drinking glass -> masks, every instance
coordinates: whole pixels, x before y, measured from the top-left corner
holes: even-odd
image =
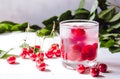
[[[99,23],[95,21],[86,20],[74,19],[72,20],[65,20],[61,22],[60,23],[60,39],[61,43],[60,44],[61,48],[61,52],[62,62],[64,66],[71,69],[75,69],[78,64],[82,64],[86,66],[91,66],[96,64],[96,60],[98,49],[98,41]]]

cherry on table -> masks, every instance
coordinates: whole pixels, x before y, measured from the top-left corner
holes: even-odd
[[[60,57],[61,56],[61,52],[60,49],[57,49],[52,52],[54,53],[56,57]]]
[[[35,45],[35,48],[40,49],[41,47],[39,45]]]
[[[98,77],[99,76],[99,72],[98,68],[90,68],[90,74],[94,77]]]
[[[103,63],[100,63],[98,66],[99,71],[104,73],[105,72],[107,71],[107,65]]]
[[[36,60],[37,56],[35,53],[31,53],[33,54],[30,54],[30,59],[34,61]]]
[[[84,65],[83,64],[79,64],[76,69],[80,74],[83,74],[84,73],[86,69]]]
[[[45,54],[47,58],[53,58],[54,54],[52,49],[49,49]]]
[[[7,58],[7,62],[10,64],[15,64],[16,60],[16,57],[14,56],[10,56]]]
[[[20,57],[23,57],[21,58],[26,59],[27,54],[22,52],[20,55]]]
[[[36,62],[36,66],[38,70],[39,69],[41,71],[45,71],[46,67],[46,64],[44,62],[38,63],[40,62]]]
[[[51,49],[55,50],[59,48],[59,44],[55,43],[51,45]]]
[[[39,52],[35,54],[37,55],[36,56],[39,58],[44,58],[44,53],[43,52]]]

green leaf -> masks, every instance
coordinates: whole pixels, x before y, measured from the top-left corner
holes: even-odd
[[[118,37],[119,35],[120,34],[113,33],[111,34],[110,33],[101,35],[103,37],[108,39],[110,37]]]
[[[117,44],[119,44],[120,46],[120,38],[119,36],[118,40],[119,39],[117,42]]]
[[[73,18],[72,14],[70,10],[68,10],[66,11],[60,15],[59,20],[59,21],[68,20]]]
[[[111,39],[105,43],[105,47],[109,48],[109,47],[113,46],[115,41],[112,39]]]
[[[20,55],[9,54],[4,55],[1,59],[6,59],[10,56],[20,57],[18,56]]]
[[[109,50],[111,53],[116,53],[120,52],[120,47],[110,47]]]
[[[25,42],[23,43],[18,47],[23,48],[25,48],[30,47],[28,46],[30,45]]]
[[[11,26],[10,24],[0,23],[0,33],[3,33],[10,30]]]
[[[107,29],[107,32],[111,32],[113,30],[120,28],[120,21],[119,23],[112,25]]]
[[[96,11],[91,14],[90,14],[89,18],[90,20],[94,20],[98,17],[97,14],[97,9]]]
[[[36,30],[40,30],[42,28],[40,26],[36,25],[31,25],[30,28],[36,31]]]
[[[109,21],[113,16],[115,13],[115,7],[114,7],[101,11],[98,15],[98,16],[100,19],[104,19],[105,21]]]
[[[107,5],[106,4],[107,0],[98,0],[99,6],[101,10],[106,10],[107,9]]]
[[[100,47],[104,47],[108,48],[115,45],[117,43],[116,38],[118,38],[120,35],[115,33],[113,34],[114,33],[110,34],[109,33],[107,34],[100,35],[100,40],[99,38],[100,43]]]
[[[100,41],[100,47],[105,47],[105,45],[106,41],[102,41],[104,40]]]
[[[14,25],[19,24],[11,21],[3,21],[1,22],[0,23],[1,24],[7,24]]]
[[[104,34],[100,35],[100,40],[99,38],[100,42],[100,47],[104,47],[108,48],[114,45],[115,45],[116,41],[115,38],[116,38],[120,35],[115,33],[113,34],[114,33],[111,34],[107,33],[109,34]]]
[[[89,19],[92,20],[95,18],[96,14],[94,13],[91,14]]]
[[[85,2],[85,0],[81,0],[79,6],[79,8],[84,8]]]
[[[50,24],[46,26],[45,29],[52,30],[53,26],[53,24]]]
[[[117,43],[113,46],[118,47],[120,47],[120,37],[119,37],[117,39],[116,37],[116,42],[114,43]]]
[[[42,37],[40,36],[45,36],[50,35],[51,31],[45,28],[41,28],[43,29],[37,31],[37,36]]]
[[[20,24],[17,24],[11,27],[11,31],[19,31],[19,28]]]
[[[50,30],[51,32],[53,28],[54,22],[50,24],[43,28]],[[59,31],[59,22],[57,20],[55,23],[55,30]]]
[[[96,10],[98,7],[98,0],[94,0],[93,6],[92,7],[90,13],[91,14],[96,11]]]
[[[14,49],[12,48],[7,51],[3,51],[3,49],[0,54],[0,58],[2,58],[6,55],[12,50]]]
[[[48,19],[43,21],[42,23],[46,26],[50,25],[48,24],[53,24],[53,21],[57,21],[58,16],[57,18],[57,16],[55,16],[48,18]]]
[[[28,25],[28,22],[25,22],[25,23],[13,25],[11,28],[11,31],[25,31]]]
[[[120,18],[120,12],[119,12],[111,18],[109,22],[113,22],[119,20]]]
[[[81,14],[86,14],[84,15],[91,13],[86,9],[82,8],[78,8],[80,9],[75,10],[74,14],[76,15]]]
[[[5,27],[4,27],[0,25],[0,33],[4,33],[6,31]]]
[[[95,19],[96,13],[98,6],[98,0],[94,0],[94,2],[90,12],[90,20],[91,20]]]
[[[75,19],[88,19],[90,13],[87,9],[81,8],[82,9],[78,8],[80,9],[75,10],[74,15],[75,13],[74,18]]]
[[[25,22],[19,25],[19,30],[24,31],[25,31],[28,25],[28,22]]]
[[[4,50],[0,50],[0,55],[3,51]]]

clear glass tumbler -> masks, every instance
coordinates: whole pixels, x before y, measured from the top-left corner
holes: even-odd
[[[60,32],[61,48],[61,52],[62,62],[64,66],[71,69],[75,69],[78,64],[82,64],[86,66],[87,64],[87,66],[91,65],[95,65],[97,55],[98,45],[98,37],[99,27],[99,23],[95,21],[84,20],[80,20],[76,19],[78,20],[67,20],[60,22]]]

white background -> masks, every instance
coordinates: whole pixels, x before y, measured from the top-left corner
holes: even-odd
[[[10,20],[16,22],[22,23],[23,22],[29,22],[31,24],[35,24],[42,25],[42,21],[47,19],[52,16],[56,15],[59,16],[59,15],[67,10],[71,10],[73,11],[78,8],[80,1],[81,0],[0,0],[0,21],[6,20]],[[86,0],[86,6],[84,6],[88,9],[90,9],[92,4],[94,0]],[[108,0],[114,2],[114,4],[120,5],[120,0]]]

